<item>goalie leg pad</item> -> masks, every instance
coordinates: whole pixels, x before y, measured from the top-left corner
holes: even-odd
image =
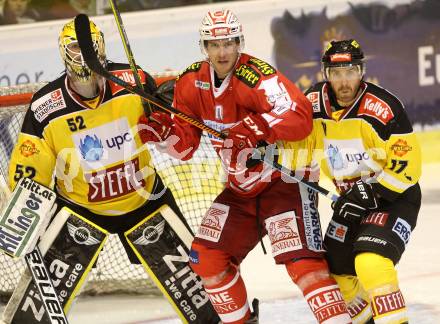
[[[203,287],[201,278],[194,273],[189,264],[189,248],[193,237],[188,228],[174,211],[167,205],[163,205],[125,233],[126,240],[138,258],[149,275],[168,300],[184,323],[196,323],[217,324],[220,320],[215,312]]]
[[[290,261],[285,264],[289,275],[302,291],[309,306],[319,323],[352,323],[341,293],[334,279],[330,277],[327,263],[324,259],[310,258],[304,258],[296,261]]]
[[[57,214],[45,234],[39,245],[44,255],[44,262],[48,269],[54,287],[66,315],[72,302],[86,278],[106,240],[108,233],[66,207],[63,207]],[[10,317],[4,322],[21,323],[50,323],[45,312],[39,295],[34,285],[29,278],[21,279],[3,315]],[[8,308],[15,308],[15,311],[8,311]]]

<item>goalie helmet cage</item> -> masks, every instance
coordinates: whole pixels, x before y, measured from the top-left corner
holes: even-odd
[[[149,146],[155,167],[165,183],[172,191],[181,210],[194,232],[199,224],[203,215],[223,187],[220,163],[216,154],[209,141],[208,136],[202,136],[201,145],[191,160],[183,162],[170,157],[165,153],[158,152],[153,145]],[[109,294],[136,294],[157,295],[161,294],[140,265],[131,265],[117,235],[111,235],[98,258],[96,267],[91,272],[81,291],[80,297],[86,295]],[[23,119],[33,93],[42,87],[43,83],[4,87],[0,87],[0,168],[4,174],[8,174],[8,166],[11,153],[16,143]],[[0,253],[0,302],[6,303],[12,293],[25,267],[24,260],[11,258],[4,254]],[[165,75],[154,74],[154,76],[159,83],[163,80]],[[0,209],[4,203],[0,194]],[[164,78],[169,79],[169,74]]]

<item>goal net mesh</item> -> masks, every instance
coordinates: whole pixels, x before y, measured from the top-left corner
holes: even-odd
[[[194,232],[213,200],[223,187],[221,169],[217,156],[210,144],[207,136],[202,136],[201,145],[191,160],[183,162],[172,158],[165,154],[157,151],[154,146],[149,146],[155,167],[165,183],[172,191],[181,210]],[[100,294],[114,294],[118,293],[160,295],[159,291],[140,265],[131,265],[117,235],[111,235],[99,256],[96,266],[91,272],[81,292],[81,296]],[[10,156],[16,142],[19,131],[32,94],[42,87],[44,83],[5,87],[0,87],[0,170],[7,175]],[[6,302],[14,289],[25,267],[25,261],[18,259],[13,259],[0,252],[0,302]],[[0,195],[0,209],[5,201]]]

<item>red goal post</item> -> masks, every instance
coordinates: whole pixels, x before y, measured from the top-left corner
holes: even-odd
[[[191,160],[184,162],[174,159],[163,153],[158,152],[153,145],[149,147],[155,167],[166,185],[172,190],[178,204],[194,232],[201,219],[213,200],[223,187],[220,166],[217,156],[210,144],[207,136],[203,136],[200,147]],[[111,235],[97,261],[96,267],[92,271],[80,296],[87,295],[124,293],[129,294],[160,294],[159,290],[155,288],[153,283],[148,277],[141,265],[131,265],[117,236]],[[0,87],[0,169],[7,175],[9,158],[20,130],[22,121],[33,94],[45,84],[43,83],[4,87]],[[13,259],[0,253],[0,302],[7,302],[25,267],[24,261]],[[154,76],[158,84],[164,81],[175,77],[177,73],[171,72]],[[0,209],[3,202],[0,195]]]

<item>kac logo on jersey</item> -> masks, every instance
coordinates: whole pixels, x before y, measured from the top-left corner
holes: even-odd
[[[103,148],[102,141],[95,135],[92,137],[88,135],[83,139],[80,139],[80,144],[79,148],[82,156],[86,161],[94,162],[95,161],[99,161],[103,155]]]

